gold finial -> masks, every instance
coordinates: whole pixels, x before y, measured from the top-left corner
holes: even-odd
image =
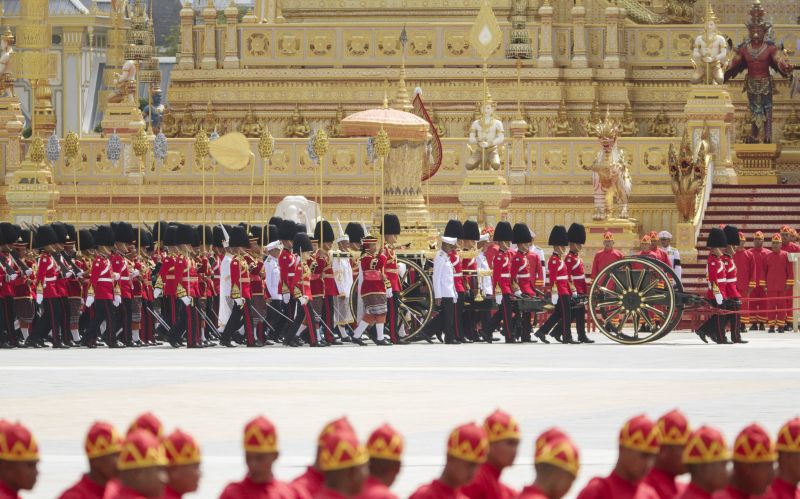
[[[710,0],[706,0],[706,9],[704,21],[707,24],[710,20],[716,23],[718,19],[713,10],[713,8],[710,2]]]
[[[618,122],[610,117],[610,111],[608,105],[607,107],[604,119],[594,126],[594,131],[597,137],[601,140],[615,140],[619,134],[620,130],[620,126]]]

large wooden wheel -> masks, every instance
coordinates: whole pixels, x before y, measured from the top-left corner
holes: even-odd
[[[406,332],[405,340],[410,340],[416,336],[430,320],[434,309],[433,287],[429,276],[417,262],[404,258],[398,258],[398,266],[405,269],[400,275],[401,291],[399,297],[399,309],[398,314],[401,326]],[[354,317],[358,317],[358,286],[357,278],[351,290],[351,308]]]
[[[652,342],[668,334],[679,322],[683,308],[676,298],[676,293],[682,293],[683,288],[674,271],[664,264],[649,258],[631,257],[614,262],[599,273],[592,284],[589,293],[589,309],[597,329],[610,339],[623,344],[640,344]]]

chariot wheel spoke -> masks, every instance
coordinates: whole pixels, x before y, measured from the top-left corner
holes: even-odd
[[[632,290],[633,285],[633,281],[631,273],[631,269],[628,265],[625,269],[625,274],[628,284],[627,288]]]
[[[666,316],[663,312],[652,306],[647,304],[643,304],[642,307],[646,310],[650,311],[656,315],[658,317],[663,320],[664,320]]]
[[[644,303],[648,303],[667,298],[667,295],[659,294],[657,295],[651,295],[642,297],[641,300]]]
[[[607,307],[617,305],[621,305],[621,300],[617,299],[618,300],[599,302],[601,303],[596,304],[597,309],[598,308]]]
[[[621,299],[622,298],[622,294],[602,286],[600,286],[600,290],[604,293],[611,295],[613,297]]]
[[[635,288],[636,290],[640,290],[642,287],[646,273],[643,270],[640,274],[638,281]]]
[[[658,280],[652,280],[646,287],[639,292],[644,295],[645,295],[649,292],[655,287],[657,286],[658,282]]]
[[[626,288],[622,283],[613,273],[609,273],[609,277],[618,285],[620,289],[626,289]]]
[[[650,316],[646,313],[641,313],[641,315],[644,320],[647,324],[653,333],[655,328],[654,324],[649,317]]]

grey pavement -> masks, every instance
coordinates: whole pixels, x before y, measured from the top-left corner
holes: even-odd
[[[204,459],[201,490],[192,497],[215,498],[228,481],[241,479],[244,473],[240,434],[245,421],[257,414],[267,415],[278,427],[281,451],[276,474],[285,481],[295,477],[312,460],[317,432],[326,421],[347,414],[364,440],[377,425],[388,421],[406,436],[405,464],[394,490],[404,498],[419,485],[436,477],[443,462],[447,434],[454,425],[472,420],[479,422],[498,406],[518,418],[524,435],[516,465],[504,474],[504,481],[517,488],[532,480],[532,452],[534,437],[550,426],[559,425],[574,437],[582,452],[582,469],[571,498],[591,476],[608,473],[614,463],[617,431],[627,417],[643,412],[655,417],[677,406],[686,412],[694,426],[706,423],[720,427],[731,442],[740,428],[759,420],[773,435],[785,420],[800,414],[799,374],[800,334],[748,333],[748,345],[703,345],[693,334],[673,333],[660,342],[641,346],[624,346],[601,341],[593,345],[528,345],[478,344],[454,346],[420,344],[379,348],[348,345],[323,349],[291,348],[177,350],[167,347],[115,350],[21,350],[0,352],[0,417],[25,421],[38,438],[42,455],[39,484],[23,498],[52,498],[78,478],[85,466],[82,445],[86,428],[97,418],[113,422],[124,432],[133,416],[150,409],[162,419],[168,432],[178,426],[194,435],[202,444]]]

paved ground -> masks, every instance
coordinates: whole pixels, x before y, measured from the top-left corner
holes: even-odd
[[[642,411],[654,417],[674,407],[683,408],[694,424],[711,423],[722,428],[730,440],[743,425],[758,420],[774,433],[783,421],[800,413],[800,392],[797,388],[800,335],[747,334],[749,345],[703,345],[693,335],[673,333],[668,339],[652,345],[628,347],[604,342],[593,345],[415,345],[386,348],[345,346],[325,349],[214,349],[191,351],[166,348],[127,350],[29,350],[0,352],[1,394],[0,417],[25,420],[38,437],[42,453],[40,483],[29,497],[50,499],[78,477],[85,465],[81,445],[85,430],[94,419],[107,419],[124,429],[135,414],[148,409],[158,413],[169,430],[179,426],[195,435],[203,443],[204,477],[198,497],[215,498],[228,480],[239,479],[244,473],[240,449],[240,432],[244,423],[255,414],[264,413],[278,425],[282,449],[277,476],[291,480],[312,458],[316,433],[325,421],[347,413],[364,439],[376,425],[388,420],[407,436],[406,464],[395,488],[402,496],[436,476],[443,461],[446,434],[457,423],[481,419],[497,406],[512,412],[521,423],[524,439],[517,465],[505,474],[508,484],[519,487],[532,479],[532,439],[549,425],[558,424],[572,434],[583,452],[583,466],[577,487],[596,474],[606,474],[614,461],[616,432],[625,418]]]

